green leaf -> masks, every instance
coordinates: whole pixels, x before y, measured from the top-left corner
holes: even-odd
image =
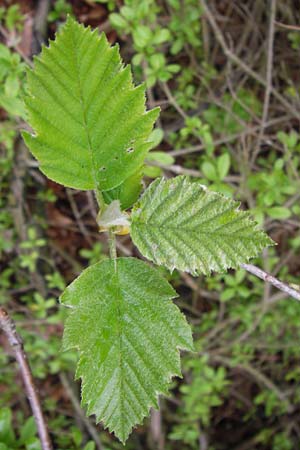
[[[171,270],[175,268],[195,274],[201,273],[208,274],[212,271],[223,271],[229,268],[236,268],[250,258],[256,256],[266,245],[272,245],[273,241],[263,232],[256,228],[256,224],[250,217],[248,212],[238,210],[238,203],[217,193],[208,191],[206,187],[201,185],[197,182],[190,182],[187,177],[181,176],[169,180],[157,179],[150,185],[134,208],[132,215],[131,234],[133,241],[144,256],[158,264],[162,264]]]
[[[89,267],[67,288],[61,297],[61,301],[72,309],[65,326],[64,339],[64,349],[78,348],[80,356],[76,376],[82,378],[82,402],[87,405],[87,413],[96,415],[97,421],[102,421],[122,442],[126,440],[134,425],[141,422],[151,406],[157,407],[157,400],[160,393],[166,394],[170,380],[173,375],[181,376],[179,349],[193,349],[191,330],[180,310],[169,300],[176,296],[175,291],[159,273],[145,263],[134,258],[119,258],[115,261],[106,260]]]
[[[202,164],[201,169],[205,177],[212,181],[218,180],[218,177],[215,166],[210,162],[208,161],[206,161]]]
[[[10,115],[24,117],[25,119],[26,113],[25,115],[24,103],[18,98],[13,97],[9,97],[5,95],[0,93],[0,106],[7,111]]]
[[[153,36],[152,32],[150,28],[144,25],[139,24],[137,28],[132,32],[133,39],[135,43],[138,48],[143,48],[150,44],[152,41]]]
[[[230,167],[230,163],[231,163],[230,159],[230,155],[228,153],[224,153],[224,154],[219,157],[218,156],[217,163],[218,173],[221,180],[223,180],[227,175],[229,171]]]
[[[36,427],[35,421],[33,417],[29,417],[24,424],[21,429],[20,438],[19,442],[22,444],[26,444],[30,439],[34,438],[37,430]]]
[[[153,179],[161,176],[163,172],[161,168],[156,166],[146,166],[144,170],[145,177],[146,176],[150,178],[154,178]]]
[[[121,9],[122,16],[126,18],[129,21],[134,21],[136,17],[135,7],[124,6]],[[110,14],[110,18],[112,15],[113,14]]]
[[[153,38],[153,43],[156,44],[160,44],[167,41],[171,39],[171,34],[169,30],[165,28],[163,28],[156,31]]]
[[[153,69],[158,70],[165,66],[166,62],[165,57],[162,53],[157,53],[155,54],[150,56],[149,60],[150,64]]]
[[[291,216],[291,212],[288,208],[279,206],[278,207],[274,206],[276,207],[271,207],[267,209],[267,213],[271,218],[278,219],[287,219]]]
[[[119,28],[125,30],[128,25],[127,21],[122,17],[122,15],[116,13],[112,13],[109,17],[109,20],[112,26],[113,27],[118,29]]]
[[[12,425],[12,413],[10,409],[6,407],[2,407],[0,411],[0,441],[4,442],[8,444],[13,444],[15,440],[15,437]]]
[[[137,172],[126,179],[122,184],[111,190],[103,192],[103,196],[106,203],[110,203],[114,200],[120,200],[120,202],[122,209],[127,209],[133,205],[139,197],[142,187],[142,178],[144,169],[142,166]]]
[[[155,128],[152,132],[149,138],[152,144],[152,148],[154,148],[158,146],[162,141],[164,137],[164,134],[163,129],[159,128]]]
[[[23,133],[24,139],[34,156],[40,161],[41,169],[49,178],[66,186],[85,190],[89,189],[110,190],[120,185],[139,170],[151,145],[148,139],[158,112],[158,108],[146,113],[144,86],[134,87],[130,67],[122,65],[117,45],[111,48],[104,34],[99,37],[97,32],[81,26],[69,17],[68,21],[48,48],[44,47],[40,56],[35,59],[34,70],[28,70],[28,94],[26,101],[29,122],[36,134]]]
[[[5,92],[5,96],[6,95],[9,97],[15,97],[18,95],[20,86],[18,78],[14,72],[7,77],[4,88]]]
[[[91,441],[87,443],[83,450],[95,450],[95,443]]]
[[[160,164],[168,166],[174,164],[174,158],[166,152],[158,151],[151,151],[147,156],[147,161],[154,161]]]

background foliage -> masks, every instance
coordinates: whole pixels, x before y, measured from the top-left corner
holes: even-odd
[[[23,128],[24,110],[21,99],[26,89],[24,71],[33,53],[38,53],[42,41],[48,41],[70,13],[82,22],[105,31],[111,43],[119,41],[124,60],[133,62],[134,79],[138,82],[146,81],[149,107],[161,106],[162,113],[152,137],[153,147],[147,162],[146,183],[163,173],[168,177],[179,174],[195,176],[212,189],[241,201],[244,208],[251,208],[256,219],[279,245],[266,251],[256,263],[287,282],[299,284],[300,212],[299,202],[300,182],[299,95],[298,56],[300,44],[300,31],[283,25],[296,26],[300,23],[299,12],[292,1],[209,2],[209,8],[222,34],[217,38],[202,4],[197,0],[141,0],[12,1],[2,1],[0,12],[1,27],[0,62],[0,189],[0,302],[12,313],[23,339],[41,394],[53,441],[56,449],[119,449],[124,448],[99,426],[95,427],[78,409],[78,386],[73,382],[76,354],[60,351],[65,310],[57,305],[57,297],[67,284],[89,263],[105,259],[107,251],[105,242],[97,232],[95,201],[90,194],[63,188],[43,177],[19,138],[19,130]],[[126,445],[125,449],[240,449],[290,450],[300,445],[299,328],[300,305],[241,270],[223,275],[193,278],[176,270],[172,275],[164,272],[181,296],[176,302],[184,311],[193,327],[197,353],[183,355],[183,381],[175,378],[171,396],[160,400],[160,410],[135,431]],[[5,339],[1,334],[0,373],[0,449],[40,449],[35,428],[15,364]],[[119,255],[138,255],[127,236],[118,239]],[[268,100],[263,82],[268,72],[272,75],[272,95]],[[271,5],[276,6],[276,20],[273,39],[270,25]],[[244,66],[225,55],[221,43],[225,44]],[[47,14],[41,4],[49,6]],[[282,98],[290,104],[288,110]],[[270,35],[272,45],[267,47]]]

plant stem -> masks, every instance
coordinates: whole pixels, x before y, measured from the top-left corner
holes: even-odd
[[[286,284],[282,282],[273,276],[269,274],[261,269],[251,264],[242,264],[241,267],[252,274],[262,279],[262,280],[271,284],[280,290],[299,301],[300,301],[300,292],[292,288]]]
[[[9,343],[14,351],[16,359],[18,363],[25,387],[28,399],[34,416],[43,450],[52,450],[53,448],[50,439],[47,427],[42,411],[39,396],[35,387],[33,377],[31,371],[23,346],[23,342],[16,330],[15,324],[3,307],[0,307],[0,325],[7,338]]]
[[[101,190],[100,190],[96,188],[95,191],[95,193],[96,199],[101,213],[105,208],[106,204],[102,193]]]
[[[117,260],[116,241],[116,237],[114,233],[110,230],[109,231],[109,240],[108,238],[109,245],[109,249],[110,257],[114,262],[114,266],[116,272],[117,269]]]
[[[271,0],[270,11],[268,40],[267,57],[266,80],[266,84],[264,100],[263,111],[262,117],[261,126],[258,138],[257,143],[252,156],[252,163],[254,163],[259,152],[263,138],[265,127],[268,117],[268,113],[270,104],[270,100],[272,91],[273,73],[274,45],[275,29],[276,7],[277,0]]]

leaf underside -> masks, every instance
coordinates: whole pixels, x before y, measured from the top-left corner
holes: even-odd
[[[208,275],[213,271],[223,272],[229,268],[236,268],[241,264],[258,255],[263,248],[274,243],[263,231],[257,229],[256,224],[251,218],[248,212],[237,210],[240,204],[215,192],[210,192],[203,186],[196,182],[192,182],[186,177],[180,176],[169,180],[161,179],[155,180],[144,193],[141,199],[135,206],[132,215],[131,236],[135,244],[143,255],[157,264],[165,265],[171,271],[175,268],[195,274],[203,273]]]
[[[84,190],[93,189],[108,191],[118,186],[141,169],[146,155],[151,146],[148,138],[158,114],[158,108],[145,113],[145,90],[143,85],[134,88],[130,67],[122,65],[117,45],[111,48],[103,32],[99,37],[97,32],[86,28],[69,18],[49,47],[44,47],[39,57],[34,59],[34,70],[28,70],[28,95],[25,100],[29,122],[35,134],[23,133],[25,142],[35,157],[39,160],[41,170],[51,179],[66,186]]]
[[[64,334],[64,349],[76,347],[80,355],[76,376],[82,378],[82,402],[87,405],[87,413],[96,415],[97,421],[102,421],[122,442],[126,440],[133,426],[141,422],[148,413],[151,406],[157,407],[158,393],[166,394],[171,376],[181,374],[179,348],[189,350],[193,348],[191,330],[183,315],[171,300],[177,294],[163,277],[145,263],[134,258],[117,258],[115,269],[113,260],[106,260],[89,267],[66,289],[61,298],[63,303],[73,308],[66,322]]]

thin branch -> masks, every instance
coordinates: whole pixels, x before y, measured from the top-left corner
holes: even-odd
[[[269,31],[268,41],[267,56],[266,82],[265,96],[264,97],[263,112],[261,126],[255,151],[253,153],[252,162],[254,163],[255,159],[259,152],[268,116],[270,101],[272,90],[272,81],[273,63],[274,51],[273,51],[275,31],[276,5],[276,0],[271,0]]]
[[[247,271],[261,279],[266,282],[271,284],[280,290],[299,301],[300,301],[300,291],[298,291],[292,288],[288,285],[278,280],[278,279],[259,268],[251,264],[242,264],[241,267]]]
[[[25,387],[28,399],[34,416],[43,450],[52,450],[52,446],[49,435],[46,423],[43,416],[40,400],[36,389],[31,371],[25,352],[24,352],[22,339],[16,331],[15,325],[13,321],[2,307],[0,307],[0,326],[7,338],[9,343],[14,351],[16,359],[18,363]]]
[[[168,86],[167,83],[161,83],[162,88],[167,97],[167,98],[169,102],[176,110],[183,119],[184,121],[185,122],[189,117],[176,100]],[[203,145],[202,139],[198,136],[197,138],[201,145],[202,143]]]
[[[17,42],[13,42],[11,46],[12,46],[15,50],[27,64],[31,67],[33,67],[33,64],[29,57],[26,55],[18,44]],[[8,43],[10,39],[10,35],[8,31],[1,25],[0,26],[0,32],[3,36]]]
[[[264,102],[262,124],[262,129],[264,130],[267,121],[270,99],[272,88],[272,75],[273,67],[274,51],[273,51],[275,31],[276,6],[276,0],[271,0],[270,18],[268,43],[267,56],[267,60],[266,81],[267,85],[266,88]]]
[[[211,360],[224,365],[230,368],[244,371],[253,377],[256,382],[263,385],[270,390],[273,391],[280,401],[286,404],[288,412],[291,413],[294,411],[294,407],[289,400],[286,392],[282,392],[273,382],[273,381],[257,369],[250,365],[245,363],[241,364],[234,364],[231,359],[222,356],[209,354],[209,357]]]
[[[109,250],[110,258],[113,260],[114,264],[114,269],[116,273],[117,271],[117,258],[116,239],[116,235],[110,230],[109,229],[108,242],[109,246]]]
[[[159,163],[155,161],[147,161],[147,164],[151,166],[158,167],[164,170],[165,171],[169,171],[178,175],[184,175],[191,176],[197,178],[204,178],[204,177],[203,173],[198,170],[194,169],[185,168],[180,165],[166,165]],[[237,175],[231,175],[224,177],[224,181],[225,181],[229,183],[234,183],[239,181],[240,179],[241,178]]]
[[[32,43],[32,47],[33,53],[39,53],[41,49],[42,44],[47,40],[47,32],[48,20],[47,22],[48,15],[51,5],[51,0],[38,0],[37,2],[36,9],[34,17],[34,36],[35,38]]]
[[[81,215],[77,206],[77,204],[75,200],[74,201],[73,192],[75,191],[68,188],[66,190],[67,195],[72,211],[73,214],[75,218],[79,228],[82,234],[86,239],[88,243],[92,246],[93,242],[86,227],[81,218]]]
[[[200,423],[198,423],[198,436],[199,446],[199,450],[208,450],[208,442],[207,435],[201,428]]]
[[[164,436],[162,430],[162,425],[161,410],[156,410],[152,408],[151,410],[150,431],[152,440],[153,438],[155,448],[157,448],[157,450],[163,450],[164,448]]]
[[[280,27],[284,28],[288,30],[300,31],[300,27],[298,26],[286,24],[282,23],[278,21],[275,21],[275,24]]]
[[[184,120],[185,120],[189,117],[188,116],[178,103],[172,94],[167,84],[168,83],[161,83],[162,88],[167,97],[168,100],[173,107],[174,107]]]
[[[217,40],[225,54],[230,60],[244,71],[248,75],[254,79],[263,86],[267,88],[267,84],[266,80],[253,70],[246,64],[237,56],[230,49],[225,41],[224,37],[221,30],[218,25],[213,15],[207,5],[206,0],[200,0],[204,11],[207,18],[215,34]],[[285,109],[289,111],[296,117],[300,120],[300,113],[292,106],[288,100],[283,97],[272,85],[271,92],[276,99],[283,105]]]
[[[95,196],[99,207],[100,212],[103,211],[104,211],[106,204],[105,206],[105,201],[102,193],[100,189],[97,189],[93,192],[95,192]]]
[[[65,390],[69,397],[75,411],[78,416],[83,423],[86,429],[94,441],[98,450],[104,450],[102,445],[97,431],[91,423],[89,419],[85,415],[81,407],[78,399],[71,386],[67,377],[63,372],[59,376],[62,384]]]
[[[258,125],[253,127],[248,127],[241,132],[215,140],[213,143],[214,146],[222,145],[243,137],[250,134],[256,134],[262,126]],[[202,143],[201,145],[197,145],[182,149],[170,151],[168,154],[174,157],[180,156],[193,153],[198,152],[205,149],[206,145]],[[291,121],[291,115],[286,115],[279,118],[272,119],[265,124],[265,128],[274,126],[286,121]]]

